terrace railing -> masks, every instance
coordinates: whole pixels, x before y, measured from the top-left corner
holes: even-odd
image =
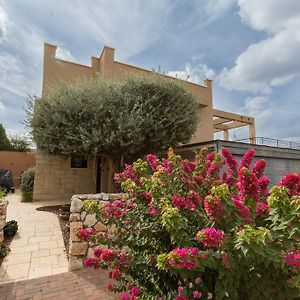
[[[300,142],[296,142],[283,140],[269,138],[263,137],[255,137],[254,140],[255,140],[255,144],[259,145],[284,148],[296,149],[300,150]],[[237,142],[247,143],[251,144],[253,140],[251,140],[248,138],[249,139],[245,139],[237,140]]]

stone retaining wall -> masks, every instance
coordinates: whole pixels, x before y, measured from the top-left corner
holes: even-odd
[[[5,226],[6,222],[6,218],[8,202],[9,201],[4,198],[0,199],[0,243],[2,243],[4,239],[3,228]]]
[[[70,226],[69,269],[71,271],[83,268],[83,261],[86,257],[91,255],[92,251],[88,243],[79,239],[78,234],[81,228],[87,229],[88,228],[93,228],[97,232],[105,231],[109,229],[104,225],[96,220],[95,215],[88,214],[83,207],[83,203],[86,201],[94,201],[102,206],[105,202],[124,199],[128,196],[125,194],[110,194],[102,193],[100,194],[92,194],[76,195],[72,196],[71,201],[71,205],[70,209],[71,213],[70,218]]]

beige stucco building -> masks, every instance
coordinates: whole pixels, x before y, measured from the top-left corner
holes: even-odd
[[[93,157],[89,158],[84,166],[79,168],[72,166],[71,158],[60,157],[52,155],[45,155],[40,153],[36,155],[36,175],[34,191],[34,200],[69,199],[73,194],[84,193],[93,193],[97,191],[109,192],[113,191],[112,179],[113,171],[113,162],[107,157]],[[56,58],[56,54],[57,46],[45,44],[44,49],[43,92],[44,95],[49,88],[55,86],[58,82],[62,80],[70,82],[74,82],[83,77],[93,77],[99,74],[105,78],[120,81],[124,80],[126,76],[131,73],[136,73],[143,76],[151,75],[152,71],[147,70],[120,62],[115,60],[115,49],[108,47],[104,47],[100,57],[91,57],[91,64],[88,66],[67,61]],[[254,142],[255,132],[255,126],[254,119],[250,117],[213,109],[212,80],[206,79],[202,85],[197,84],[186,81],[182,81],[184,87],[189,91],[195,95],[198,101],[198,110],[199,122],[195,133],[190,142],[195,143],[210,141],[214,139],[214,133],[222,131],[224,140],[228,140],[229,136],[229,130],[235,128],[245,126],[249,126],[249,136]],[[171,80],[181,80],[161,74]]]

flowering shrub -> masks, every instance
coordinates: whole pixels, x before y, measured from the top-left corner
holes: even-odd
[[[91,213],[95,212],[98,219],[108,226],[114,225],[114,230],[97,234],[91,230],[81,230],[80,236],[95,246],[93,257],[85,259],[85,265],[109,270],[110,277],[115,279],[115,283],[109,283],[108,290],[120,293],[121,299],[238,299],[256,300],[279,299],[297,299],[300,295],[300,174],[289,174],[283,178],[279,184],[268,190],[270,180],[263,175],[267,164],[262,160],[257,162],[251,168],[255,150],[248,150],[239,165],[227,149],[222,149],[221,154],[209,153],[203,148],[195,157],[193,161],[184,160],[170,149],[166,159],[159,159],[154,155],[148,155],[145,161],[140,159],[131,165],[126,165],[124,172],[116,175],[115,179],[129,195],[129,199],[125,201],[115,201],[100,207],[93,202],[85,203],[85,209]]]

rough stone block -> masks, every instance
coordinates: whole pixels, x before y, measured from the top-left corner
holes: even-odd
[[[88,244],[84,242],[73,242],[75,243],[71,243],[69,253],[71,254],[69,255],[75,256],[86,255],[88,247]]]
[[[69,271],[74,271],[80,269],[84,268],[83,267],[83,258],[81,257],[70,256],[69,261]]]
[[[70,239],[73,241],[78,241],[80,240],[78,236],[79,231],[83,226],[82,222],[71,222],[70,225]]]
[[[116,227],[114,224],[108,228],[108,232],[111,234],[113,234],[116,229]]]
[[[80,215],[80,218],[82,221],[86,219],[85,218],[87,214],[87,212],[86,211],[82,211]]]
[[[102,231],[106,231],[107,229],[107,227],[103,224],[100,222],[98,222],[98,223],[94,225],[94,229],[98,232]]]
[[[122,199],[122,195],[120,194],[109,194],[109,200],[113,201],[117,200],[121,200]]]
[[[72,213],[76,213],[81,212],[83,206],[83,202],[78,197],[74,196],[73,196],[71,201],[71,205],[70,210]]]
[[[69,218],[69,221],[72,222],[80,221],[80,214],[78,213],[72,213]]]
[[[0,232],[0,242],[1,244],[4,240],[4,235],[1,229]]]
[[[91,214],[87,214],[85,218],[85,220],[83,224],[88,227],[91,227],[96,224],[97,220],[94,213],[92,216]]]

